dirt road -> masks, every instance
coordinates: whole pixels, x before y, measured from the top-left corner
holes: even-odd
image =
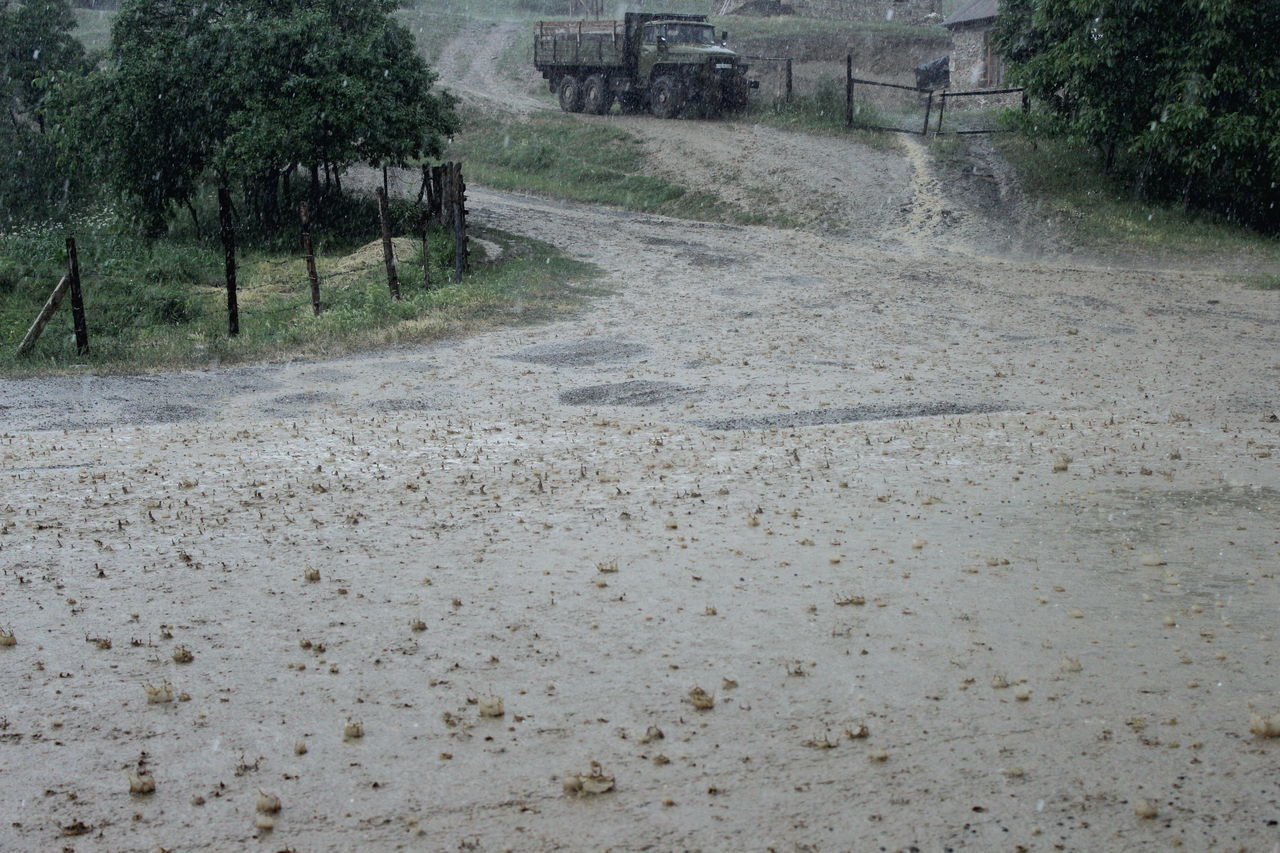
[[[481,221],[569,248],[603,268],[612,292],[573,318],[431,346],[330,361],[168,375],[7,382],[0,417],[0,623],[16,644],[0,647],[1,849],[255,849],[1156,850],[1275,850],[1280,840],[1280,740],[1250,733],[1251,718],[1280,713],[1276,687],[1280,488],[1276,465],[1280,316],[1274,294],[1245,289],[1229,274],[1097,266],[1071,257],[991,257],[949,222],[972,214],[906,154],[862,151],[864,191],[883,182],[886,197],[845,202],[847,225],[786,230],[707,225],[474,189],[472,206]],[[708,135],[768,133],[745,127],[681,123],[676,145]],[[744,173],[750,181],[784,199],[794,177]],[[279,813],[257,812],[259,790],[281,797]],[[712,163],[709,142],[686,161]]]

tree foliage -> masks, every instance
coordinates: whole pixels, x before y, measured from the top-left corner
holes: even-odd
[[[1010,79],[1023,84],[1063,131],[1099,147],[1109,168],[1115,168],[1146,196],[1177,199],[1268,230],[1280,229],[1280,54],[1274,48],[1280,28],[1280,0],[1004,0],[997,30],[997,44],[1009,62]]]
[[[114,23],[107,64],[83,83],[62,93],[65,138],[90,141],[114,186],[139,204],[154,229],[179,205],[188,204],[205,179],[242,189],[247,208],[267,227],[274,226],[282,192],[292,186],[289,179],[300,166],[318,194],[321,173],[333,180],[352,163],[399,164],[441,153],[442,137],[455,131],[456,119],[449,95],[431,92],[435,77],[416,52],[411,34],[391,18],[395,0],[125,0]]]
[[[0,100],[5,106],[0,118],[0,224],[50,216],[81,187],[77,176],[59,167],[53,140],[43,133],[47,94],[61,79],[82,74],[88,69],[83,48],[72,34],[75,22],[68,0],[29,0],[19,4],[0,0]]]
[[[72,34],[75,27],[75,20],[68,0],[29,0],[16,4],[6,0],[0,0],[0,93],[3,97],[10,121],[15,124],[26,122],[39,122],[41,102],[47,89],[54,83],[59,75],[79,73],[83,70],[85,60],[83,47]]]

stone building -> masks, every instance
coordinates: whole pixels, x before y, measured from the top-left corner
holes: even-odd
[[[999,8],[998,0],[971,0],[944,20],[943,24],[951,33],[952,44],[950,56],[950,86],[956,90],[1002,87],[1004,80],[1004,65],[993,44],[993,31]]]

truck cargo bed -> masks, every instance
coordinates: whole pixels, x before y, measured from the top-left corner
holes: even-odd
[[[553,21],[536,23],[534,37],[534,65],[540,68],[547,66],[573,66],[590,65],[602,67],[624,67],[627,59],[625,28],[623,21]]]

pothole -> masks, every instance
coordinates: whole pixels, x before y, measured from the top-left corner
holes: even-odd
[[[590,366],[601,363],[625,361],[647,354],[652,350],[641,344],[617,340],[592,338],[577,341],[545,343],[527,348],[502,357],[512,360],[562,367]]]
[[[700,392],[686,386],[666,382],[638,380],[626,382],[582,387],[563,392],[559,396],[560,402],[569,405],[586,405],[599,404],[638,407],[659,405],[680,402],[699,396]]]
[[[781,412],[768,415],[752,415],[696,422],[699,426],[712,430],[740,430],[803,427],[862,422],[953,415],[978,414],[1009,410],[1009,405],[1002,403],[979,402],[975,403],[935,402],[915,404],[878,405]]]

